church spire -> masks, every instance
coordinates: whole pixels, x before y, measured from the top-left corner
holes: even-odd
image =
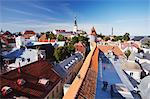
[[[76,16],[74,19],[74,27],[73,32],[76,33],[77,33],[78,29],[77,22]]]
[[[74,22],[74,26],[77,26],[77,20],[75,16]]]

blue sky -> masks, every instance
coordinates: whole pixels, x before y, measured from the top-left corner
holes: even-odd
[[[22,31],[26,30],[27,29],[31,29],[37,32],[46,31],[56,29],[60,29],[73,30],[73,22],[74,16],[77,16],[77,20],[79,28],[89,32],[92,27],[94,25],[98,33],[108,34],[107,35],[111,34],[111,30],[112,26],[114,28],[114,32],[116,35],[120,35],[126,33],[124,32],[128,32],[132,35],[150,35],[150,0],[0,0],[0,27],[5,30],[9,30],[13,32]]]

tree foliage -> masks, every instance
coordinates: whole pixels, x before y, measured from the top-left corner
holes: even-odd
[[[102,39],[104,39],[106,41],[110,40],[110,37],[106,36]]]
[[[79,41],[77,36],[74,36],[71,41],[72,44],[78,43]]]
[[[61,41],[65,40],[65,37],[63,35],[59,34],[57,38],[59,40],[57,41]]]
[[[75,52],[75,48],[73,44],[69,44],[68,46],[67,44],[67,50],[69,55],[73,54]]]
[[[129,50],[125,51],[125,54],[127,58],[128,59],[131,53],[131,52],[132,51]]]
[[[56,35],[55,35],[52,33],[51,32],[48,36],[48,37],[51,41],[51,39],[56,39]]]
[[[125,41],[129,41],[130,39],[130,34],[129,33],[125,33],[123,37],[124,42]]]
[[[97,37],[100,37],[101,39],[105,39],[103,38],[106,36],[102,35],[102,33],[98,34],[97,33]]]
[[[74,44],[79,42],[79,41],[85,44],[86,46],[88,43],[88,38],[83,36],[76,36],[72,38],[71,43]]]
[[[65,58],[69,56],[69,54],[66,46],[60,46],[62,47],[57,47],[54,52],[54,55],[57,62],[64,60]]]
[[[56,48],[55,47],[54,55],[57,62],[64,60],[65,58],[71,56],[71,53],[72,55],[75,51],[75,47],[71,44],[65,46],[63,46]]]

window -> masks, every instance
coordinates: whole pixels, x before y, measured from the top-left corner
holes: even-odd
[[[56,90],[57,94],[59,89],[58,88],[58,85]]]
[[[52,98],[54,98],[54,90],[52,93]]]
[[[46,98],[49,99],[49,96]]]
[[[24,60],[26,59],[22,58],[22,62],[26,61]]]
[[[130,72],[130,76],[133,76],[133,72]]]
[[[30,58],[28,58],[27,61],[30,62]]]

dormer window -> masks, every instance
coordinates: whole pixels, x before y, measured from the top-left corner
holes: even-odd
[[[70,67],[66,65],[65,68],[66,69],[68,69]]]
[[[26,61],[25,60],[25,58],[22,58],[22,62]]]
[[[38,83],[43,85],[48,86],[50,82],[49,81],[49,80],[45,78],[40,78],[42,79],[39,79]]]
[[[75,59],[76,60],[78,60],[77,56]]]
[[[28,58],[27,61],[30,62],[30,58]]]
[[[7,86],[4,86],[1,90],[1,91],[4,96],[10,93],[11,91],[12,93],[12,91],[11,87]]]
[[[17,82],[18,85],[20,86],[24,85],[26,81],[23,79],[18,79]]]

